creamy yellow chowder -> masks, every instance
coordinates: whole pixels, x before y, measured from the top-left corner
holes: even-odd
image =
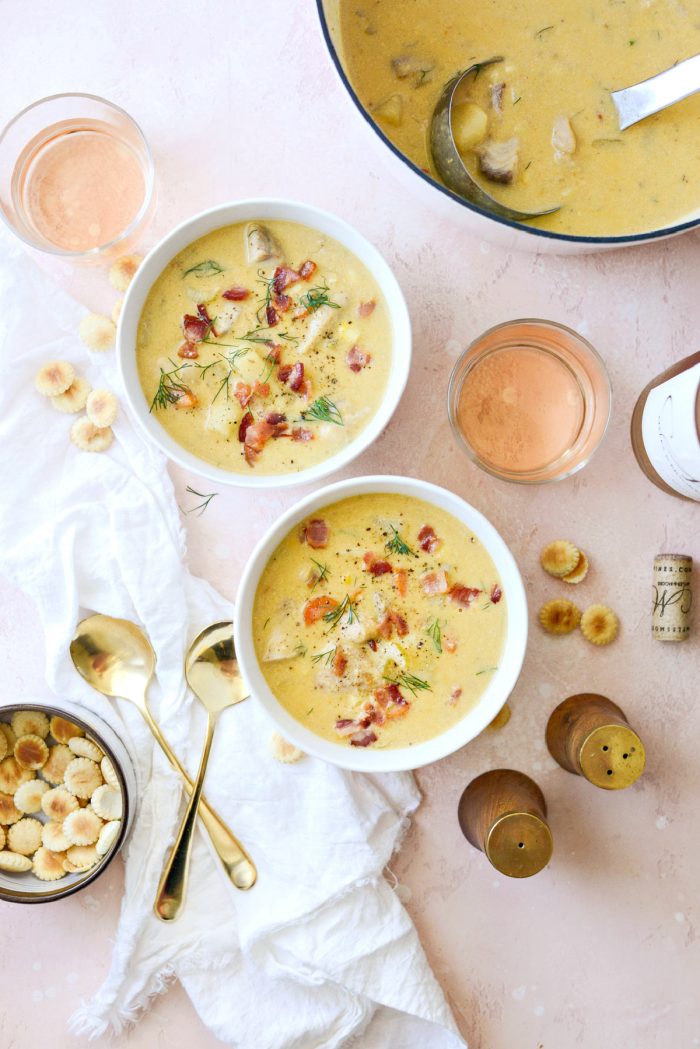
[[[197,457],[229,471],[274,474],[298,472],[331,457],[357,436],[374,415],[384,395],[391,364],[391,324],[385,300],[373,276],[351,252],[331,237],[295,222],[246,222],[215,230],[188,246],[169,263],[150,290],[139,321],[136,351],[141,384],[152,413],[173,439]]]
[[[485,189],[503,203],[528,211],[562,204],[560,212],[536,221],[537,225],[562,233],[601,236],[649,231],[691,217],[700,207],[700,194],[696,174],[700,166],[700,96],[692,97],[621,133],[609,92],[639,82],[700,51],[700,20],[697,3],[666,0],[522,0],[507,6],[496,0],[340,0],[342,54],[358,96],[388,137],[420,167],[431,169],[427,133],[430,117],[444,84],[460,70],[499,55],[504,59],[470,77],[452,124],[464,162]]]
[[[415,498],[393,494],[369,494],[345,498],[305,520],[279,544],[261,575],[254,603],[253,636],[260,667],[274,696],[298,721],[323,738],[344,746],[383,748],[411,746],[435,736],[457,723],[476,705],[500,663],[507,625],[507,598],[492,559],[480,540],[453,515]]]

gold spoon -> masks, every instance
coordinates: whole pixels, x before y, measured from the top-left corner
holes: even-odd
[[[183,904],[187,888],[190,855],[199,804],[215,729],[220,713],[225,709],[239,703],[247,698],[248,694],[238,668],[233,637],[233,622],[222,622],[208,627],[195,639],[186,658],[185,669],[188,684],[207,711],[207,726],[204,746],[193,790],[177,836],[161,878],[154,906],[155,913],[162,921],[171,921],[177,918]]]
[[[70,647],[71,657],[78,672],[97,691],[109,697],[127,699],[138,708],[156,740],[171,764],[182,776],[187,794],[192,794],[193,785],[185,770],[162,734],[147,705],[146,692],[155,670],[155,654],[144,632],[127,620],[96,614],[79,623]],[[199,803],[199,813],[228,878],[238,889],[250,889],[254,884],[257,877],[256,868],[245,850],[206,799],[202,797]]]

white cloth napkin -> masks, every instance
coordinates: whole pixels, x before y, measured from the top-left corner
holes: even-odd
[[[382,874],[420,800],[412,775],[355,775],[307,757],[294,765],[279,765],[268,752],[272,727],[253,699],[226,713],[220,721],[207,780],[207,796],[249,849],[259,868],[258,885],[246,894],[228,885],[200,832],[194,845],[188,903],[179,922],[164,926],[151,914],[154,892],[180,812],[180,787],[138,715],[126,702],[111,703],[94,693],[77,675],[69,658],[69,642],[79,618],[96,610],[142,623],[157,653],[157,678],[149,692],[152,708],[170,742],[192,770],[196,765],[203,735],[203,716],[183,684],[182,661],[186,645],[208,623],[233,616],[232,608],[213,588],[184,568],[185,540],[164,458],[140,438],[122,410],[114,428],[116,440],[107,454],[80,452],[67,438],[73,416],[61,415],[33,390],[33,375],[48,359],[67,359],[92,383],[120,392],[114,354],[89,354],[76,337],[81,308],[55,288],[7,236],[0,241],[0,345],[3,379],[0,389],[0,435],[4,488],[0,525],[0,569],[36,601],[46,635],[46,683],[56,698],[74,699],[112,723],[133,752],[140,783],[140,807],[126,851],[126,884],[110,972],[102,988],[73,1017],[74,1030],[94,1036],[121,1030],[174,975],[181,980],[201,1018],[221,1040],[240,1049],[333,1049],[357,1035],[363,1047],[452,1049],[463,1044],[406,912]]]

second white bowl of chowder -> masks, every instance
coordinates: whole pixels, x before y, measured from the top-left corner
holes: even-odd
[[[367,240],[341,219],[309,205],[280,200],[249,200],[210,209],[178,226],[146,257],[127,293],[119,324],[118,356],[130,407],[143,430],[175,462],[215,481],[247,487],[276,487],[313,482],[352,461],[384,430],[400,399],[410,370],[411,336],[409,315],[400,287],[383,257]]]
[[[452,492],[420,480],[391,476],[373,476],[338,482],[305,499],[281,517],[257,546],[244,572],[237,601],[235,634],[238,657],[247,684],[285,737],[306,752],[343,767],[371,772],[416,768],[451,754],[479,734],[495,717],[512,691],[521,669],[527,642],[527,602],[519,570],[505,542],[483,515]]]

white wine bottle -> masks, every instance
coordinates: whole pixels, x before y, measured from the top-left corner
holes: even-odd
[[[640,395],[632,415],[631,434],[633,449],[640,467],[648,478],[663,491],[683,498],[700,502],[700,351],[678,363],[653,380]]]

